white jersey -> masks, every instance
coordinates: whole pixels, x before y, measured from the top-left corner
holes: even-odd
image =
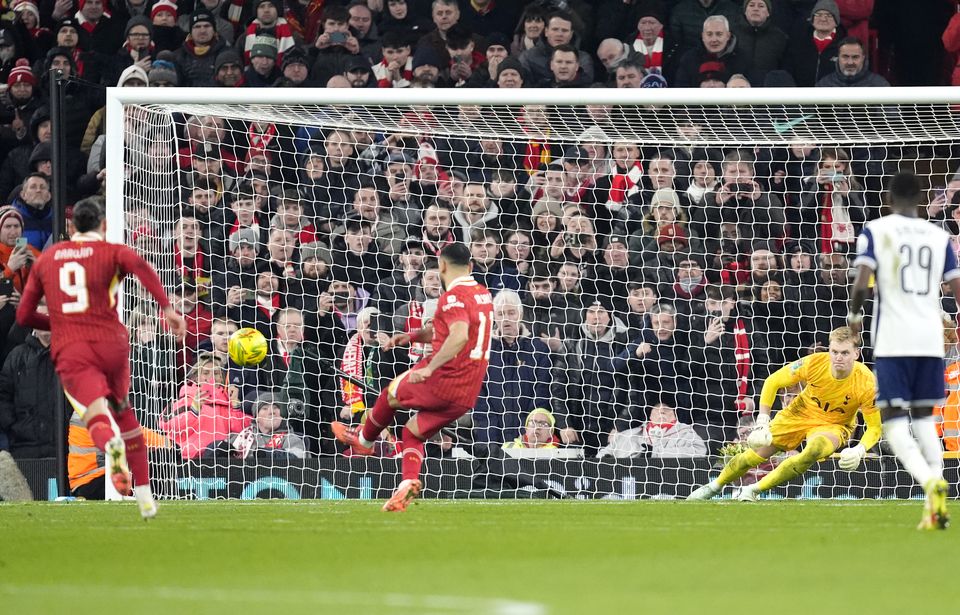
[[[892,214],[867,223],[857,241],[857,256],[854,266],[866,265],[875,272],[875,297],[872,330],[875,357],[944,357],[944,347],[940,283],[960,276],[956,257],[950,245],[950,234],[935,225],[921,219]]]

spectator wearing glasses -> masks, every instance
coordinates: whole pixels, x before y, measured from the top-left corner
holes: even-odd
[[[508,449],[557,449],[561,441],[555,434],[556,418],[546,408],[535,408],[528,416],[524,424],[523,434],[511,441],[505,443],[503,448]]]

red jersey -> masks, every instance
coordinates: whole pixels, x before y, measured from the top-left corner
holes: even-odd
[[[116,310],[118,285],[126,275],[134,274],[163,308],[170,304],[158,275],[151,265],[126,245],[108,243],[93,233],[76,234],[71,241],[57,243],[43,252],[34,265],[17,312],[17,320],[22,325],[51,330],[51,350],[55,358],[60,349],[73,342],[121,342],[127,346],[129,342],[127,330],[120,320]],[[35,311],[41,297],[46,297],[49,318]]]
[[[420,362],[415,369],[425,367],[442,346],[448,335],[450,326],[457,321],[468,322],[468,341],[458,355],[436,370],[427,382],[438,397],[468,408],[472,408],[478,396],[487,371],[491,343],[493,300],[488,290],[470,277],[465,276],[454,280],[449,288],[440,296],[432,324],[434,328],[431,354]]]

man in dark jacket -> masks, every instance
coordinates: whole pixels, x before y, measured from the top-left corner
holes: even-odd
[[[113,55],[123,42],[123,33],[124,25],[105,13],[105,0],[79,0],[80,9],[75,16],[80,26],[86,30],[92,43],[91,50],[108,56]]]
[[[577,49],[578,61],[582,79],[589,83],[594,81],[594,68],[592,59],[590,55],[579,49],[579,41],[575,34],[573,17],[569,13],[558,11],[549,16],[547,20],[543,38],[536,46],[523,52],[519,57],[520,61],[530,74],[532,83],[540,83],[553,78],[553,72],[549,69],[554,49],[562,45],[570,45]]]
[[[362,217],[352,217],[347,219],[343,236],[334,239],[332,275],[335,279],[346,280],[357,287],[363,287],[370,295],[376,292],[379,281],[390,276],[393,269],[393,264],[388,256],[380,252],[376,244],[373,240],[371,223]]]
[[[257,230],[245,228],[234,232],[229,236],[228,243],[230,256],[226,260],[224,268],[213,272],[211,291],[211,303],[214,307],[214,316],[224,316],[237,323],[242,327],[253,326],[259,319],[255,296],[257,276],[262,267],[257,260],[260,239]]]
[[[50,333],[46,331],[35,331],[26,341],[12,350],[0,371],[0,432],[5,432],[9,438],[10,452],[14,457],[23,459],[56,456],[56,435],[55,411],[56,397],[61,389],[49,351]],[[58,428],[66,431],[66,423]]]
[[[84,84],[68,82],[63,108],[66,137],[68,147],[79,148],[89,121],[95,109],[101,104],[102,93],[95,91]],[[49,75],[51,70],[61,70],[65,78],[73,77],[79,74],[73,55],[73,50],[61,47],[54,47],[47,53],[43,73],[40,79],[41,86],[49,85]]]
[[[524,417],[536,407],[550,407],[551,363],[549,350],[543,342],[528,335],[521,321],[523,309],[519,295],[512,290],[502,290],[494,301],[494,325],[496,333],[491,345],[490,360],[487,376],[472,415],[474,422],[474,441],[478,443],[503,444],[520,436]],[[566,429],[566,423],[561,419],[559,429]]]
[[[30,141],[29,127],[33,113],[42,105],[42,99],[39,95],[36,79],[26,59],[20,59],[7,78],[7,90],[0,95],[0,156],[6,157],[7,153],[19,145]]]
[[[215,18],[212,13],[201,9],[193,13],[190,20],[191,26],[190,32],[181,48],[176,51],[176,63],[180,70],[183,80],[183,85],[195,87],[210,85],[213,80],[215,62],[218,55],[226,47],[226,43],[219,38],[215,29]]]
[[[762,83],[768,71],[780,69],[786,52],[789,38],[780,28],[773,24],[771,19],[772,7],[772,0],[745,0],[743,12],[733,23],[739,52],[749,67],[748,77],[752,83]]]
[[[49,143],[52,134],[49,110],[46,105],[42,105],[34,111],[29,124],[29,138],[22,144],[11,150],[0,167],[0,198],[6,199],[11,197],[14,190],[30,172],[30,161],[34,148],[41,143]]]
[[[721,65],[710,69],[726,75],[748,72],[749,65],[739,51],[737,39],[730,31],[730,22],[726,17],[719,15],[707,18],[702,27],[701,44],[683,54],[679,60],[676,73],[671,81],[668,76],[669,85],[677,87],[699,87],[701,79],[702,66],[707,63],[713,63]]]
[[[809,25],[790,33],[790,42],[784,66],[792,75],[797,87],[812,87],[822,78],[834,72],[840,42],[846,35],[845,30],[840,23],[840,13],[835,0],[819,0],[810,12]]]
[[[684,422],[692,422],[686,412],[691,405],[690,394],[690,371],[689,342],[687,333],[677,328],[681,317],[672,305],[664,303],[655,306],[649,311],[650,325],[618,355],[612,359],[611,366],[615,372],[627,375],[632,385],[617,389],[626,391],[614,428],[620,431],[639,426],[646,418],[642,411],[666,399],[679,406],[678,411]]]
[[[12,204],[22,216],[24,222],[23,235],[36,250],[43,250],[53,233],[53,213],[51,205],[50,179],[41,173],[33,173],[24,180],[19,195],[13,200]]]
[[[709,449],[715,452],[725,443],[734,440],[739,414],[753,412],[752,331],[750,306],[743,302],[738,303],[734,294],[729,288],[708,287],[704,304],[705,314],[692,319],[690,345],[693,397],[691,420],[696,425],[705,425]]]
[[[866,52],[863,43],[854,38],[846,38],[840,42],[835,71],[816,82],[816,87],[889,87],[889,83],[885,78],[868,70]]]
[[[552,390],[554,416],[562,415],[568,427],[560,432],[561,440],[566,443],[583,442],[586,456],[594,456],[601,446],[606,445],[606,436],[613,428],[617,412],[612,375],[611,360],[621,353],[626,342],[626,327],[618,318],[612,317],[606,308],[597,301],[584,309],[580,339],[570,339],[563,343],[563,351],[555,357]]]
[[[680,53],[696,48],[700,42],[700,36],[704,22],[708,17],[722,15],[732,21],[738,13],[735,3],[730,0],[681,0],[674,8],[670,16],[670,33],[672,41],[680,47]]]
[[[244,87],[273,87],[281,75],[276,63],[277,53],[276,47],[271,44],[258,42],[252,46],[250,54],[250,65],[244,72]]]

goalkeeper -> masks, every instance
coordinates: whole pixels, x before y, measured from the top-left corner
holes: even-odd
[[[876,381],[869,369],[857,360],[859,356],[858,338],[849,327],[841,327],[831,332],[828,352],[814,353],[780,369],[767,378],[762,389],[756,425],[746,440],[750,448],[731,459],[717,478],[693,492],[688,499],[707,500],[718,494],[724,486],[739,478],[752,468],[766,462],[775,452],[795,449],[806,440],[802,452],[786,460],[754,485],[743,487],[737,497],[741,500],[756,501],[758,493],[782,484],[801,475],[815,463],[828,457],[849,439],[856,425],[858,409],[863,415],[867,428],[859,444],[845,449],[840,453],[839,468],[849,471],[856,470],[867,451],[879,441],[882,429],[880,415],[875,405]],[[805,384],[800,394],[771,421],[771,407],[778,391],[801,382]]]

